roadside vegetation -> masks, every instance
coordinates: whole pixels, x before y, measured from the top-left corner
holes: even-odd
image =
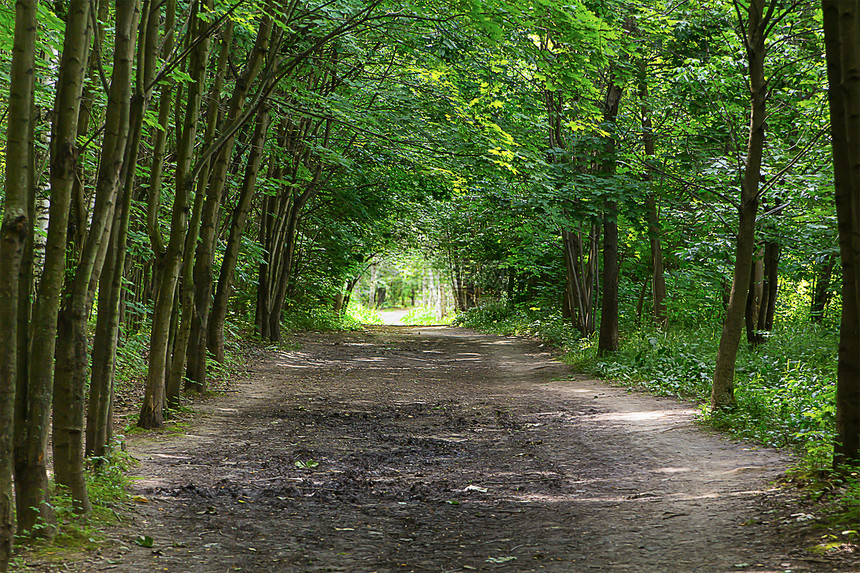
[[[782,310],[765,345],[740,346],[735,379],[736,406],[730,409],[711,409],[709,399],[721,325],[713,321],[694,326],[688,322],[662,329],[630,319],[623,329],[618,351],[598,358],[596,336],[583,337],[557,309],[515,304],[505,299],[488,302],[457,316],[455,324],[487,333],[536,337],[555,349],[576,371],[590,374],[609,383],[692,402],[701,408],[700,423],[736,438],[767,447],[788,448],[800,455],[799,462],[787,474],[787,481],[800,487],[803,495],[814,502],[814,510],[821,518],[822,546],[856,541],[860,516],[860,473],[851,467],[834,467],[833,444],[837,438],[835,397],[838,331],[833,321],[812,322],[801,301],[787,293],[788,304]],[[634,307],[621,314],[635,317]]]

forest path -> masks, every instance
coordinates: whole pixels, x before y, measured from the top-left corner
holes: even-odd
[[[134,492],[149,501],[137,505],[134,523],[112,533],[117,542],[82,570],[198,572],[243,571],[342,571],[346,572],[443,571],[848,571],[787,548],[777,532],[788,511],[773,503],[769,484],[783,472],[789,460],[778,452],[755,449],[701,430],[692,423],[695,411],[671,399],[640,395],[574,376],[534,341],[483,335],[465,329],[429,327],[374,327],[363,333],[300,334],[297,350],[267,353],[232,392],[199,406],[206,414],[187,434],[132,441],[128,450],[141,460]],[[134,544],[136,535],[152,536],[151,549]]]

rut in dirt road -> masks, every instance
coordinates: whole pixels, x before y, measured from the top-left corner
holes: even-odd
[[[133,531],[124,530],[118,552],[91,566],[123,571],[348,571],[776,571],[843,570],[786,547],[775,534],[776,513],[766,508],[762,491],[784,470],[787,460],[778,453],[756,450],[701,431],[690,422],[694,412],[672,400],[640,396],[575,377],[533,341],[480,335],[463,329],[387,327],[356,333],[300,335],[297,351],[268,353],[232,392],[205,405],[208,416],[187,435],[130,445],[132,453],[143,460],[135,492],[151,502],[140,505]],[[153,548],[139,548],[130,541],[139,533],[153,537]]]

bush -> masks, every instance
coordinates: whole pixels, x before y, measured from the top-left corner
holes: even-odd
[[[494,334],[528,336],[536,337],[555,347],[566,349],[576,344],[580,337],[579,332],[575,330],[569,322],[551,309],[546,310],[539,307],[517,308],[509,304],[505,298],[498,301],[489,302],[459,314],[454,321],[455,325],[471,328]]]
[[[348,325],[354,327],[360,327],[365,324],[382,324],[383,322],[377,309],[365,306],[356,300],[351,300],[345,314],[344,322]]]
[[[404,325],[417,326],[424,326],[437,325],[446,322],[437,318],[435,312],[431,309],[427,307],[415,307],[406,314],[401,320]]]

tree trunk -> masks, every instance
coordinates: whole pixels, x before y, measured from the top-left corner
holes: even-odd
[[[77,126],[82,87],[89,49],[89,12],[91,4],[88,0],[72,0],[69,6],[64,45],[54,109],[51,143],[51,196],[50,215],[44,267],[33,311],[31,347],[28,358],[28,384],[17,396],[24,401],[18,409],[21,418],[16,420],[15,472],[18,530],[39,537],[53,537],[56,530],[54,513],[51,506],[46,464],[48,428],[53,390],[53,371],[58,317],[63,281],[66,269],[66,246],[72,187],[76,171],[77,145]]]
[[[765,242],[763,265],[763,278],[762,299],[759,312],[757,329],[759,332],[758,342],[764,342],[764,335],[761,333],[768,333],[772,331],[774,322],[776,303],[778,288],[778,268],[780,249],[779,244],[772,241]]]
[[[619,275],[618,264],[618,234],[617,223],[615,219],[617,210],[615,202],[607,202],[606,213],[604,217],[603,260],[604,265],[603,274],[603,298],[601,310],[601,319],[597,350],[598,356],[617,351],[619,343],[618,322],[618,279]]]
[[[747,31],[745,39],[751,94],[751,109],[749,135],[744,176],[741,187],[738,233],[736,239],[735,260],[732,285],[717,356],[711,398],[711,407],[715,409],[734,406],[735,402],[734,393],[734,380],[735,364],[742,330],[751,274],[755,237],[755,224],[759,200],[758,188],[760,177],[765,131],[767,87],[764,75],[765,43],[765,32],[770,19],[764,17],[764,0],[752,0],[749,5]],[[772,7],[768,14],[772,15]]]
[[[657,203],[657,194],[652,187],[654,177],[649,166],[643,174],[643,179],[649,187],[645,203],[647,214],[647,222],[651,259],[651,268],[652,278],[651,282],[652,302],[652,314],[654,322],[659,328],[665,328],[667,319],[665,302],[666,289],[659,218]],[[655,139],[647,79],[647,65],[643,57],[639,61],[639,93],[641,104],[641,121],[643,150],[647,161],[652,161],[656,155],[655,146]]]
[[[619,346],[618,319],[618,280],[619,276],[618,259],[617,205],[614,200],[606,200],[603,222],[604,230],[603,253],[603,303],[601,309],[601,318],[597,352],[598,356],[617,351]],[[606,139],[604,151],[603,170],[606,177],[612,177],[615,173],[616,162],[615,139],[615,125],[622,93],[620,88],[614,84],[614,80],[610,79],[604,105],[604,122],[610,134]]]
[[[87,415],[86,452],[101,458],[106,455],[111,436],[110,421],[113,401],[117,343],[122,293],[122,282],[125,269],[126,247],[136,168],[143,128],[143,119],[151,99],[158,51],[158,33],[160,21],[160,4],[150,0],[146,0],[143,7],[140,40],[138,44],[138,67],[135,92],[129,112],[128,144],[125,148],[120,179],[122,183],[119,203],[109,240],[110,255],[99,284],[99,308],[93,348],[92,371]]]
[[[161,232],[158,227],[158,213],[160,209],[164,162],[170,116],[174,92],[172,82],[163,82],[159,98],[158,127],[155,131],[155,140],[153,144],[153,156],[148,187],[146,216],[147,232],[151,247],[157,260],[161,259],[166,249]],[[167,0],[164,26],[166,30],[166,35],[163,41],[163,54],[171,54],[173,49],[175,33],[175,24],[176,0]]]
[[[172,359],[169,361],[166,398],[168,407],[172,409],[178,408],[180,404],[180,395],[183,379],[185,388],[199,392],[203,390],[202,386],[185,377],[189,346],[196,318],[201,310],[195,307],[195,294],[197,287],[197,278],[194,274],[195,249],[198,243],[211,171],[211,159],[204,162],[199,170],[196,183],[197,186],[183,250],[184,256],[181,266],[180,307],[180,316],[172,349]],[[232,23],[229,23],[221,38],[221,47],[213,82],[210,88],[208,98],[209,105],[206,115],[206,127],[203,139],[204,149],[208,152],[214,142],[220,118],[220,98],[227,70],[233,29]]]
[[[197,17],[200,2],[194,2],[191,21],[196,23],[197,29],[195,35],[200,41],[191,53],[189,74],[192,79],[187,88],[188,92],[181,137],[177,147],[176,184],[169,242],[163,257],[163,268],[154,310],[151,334],[151,343],[146,386],[138,425],[144,428],[155,428],[163,426],[163,412],[170,326],[173,316],[174,301],[188,221],[189,200],[193,183],[191,166],[203,91],[210,42],[206,23]],[[211,0],[208,0],[206,8],[211,10]]]
[[[263,150],[269,123],[268,109],[264,107],[258,113],[255,129],[238,202],[234,210],[230,230],[211,313],[208,334],[208,348],[219,363],[224,361],[224,339],[223,332],[229,299],[232,291],[233,273],[238,259],[242,237],[256,186],[257,177],[262,162]]]
[[[228,169],[233,153],[235,137],[231,136],[226,141],[221,151],[217,154],[206,191],[206,197],[201,224],[200,239],[197,248],[194,265],[194,302],[195,308],[188,351],[188,378],[192,386],[199,391],[204,390],[206,381],[207,337],[213,282],[213,267],[215,252],[215,232],[219,221],[220,207],[224,194]],[[268,51],[273,27],[271,18],[265,16],[260,24],[256,40],[243,70],[236,81],[223,125],[229,125],[235,122],[242,114],[251,87],[258,75]]]
[[[745,323],[747,342],[750,347],[756,347],[760,342],[760,338],[757,329],[763,294],[764,267],[763,254],[763,249],[759,248],[758,252],[754,254],[750,274],[746,307],[745,312]]]
[[[137,2],[122,2],[117,5],[116,18],[116,40],[112,75],[95,201],[91,222],[65,302],[59,316],[53,411],[53,444],[55,479],[57,483],[67,487],[77,513],[88,513],[91,509],[87,493],[84,471],[84,427],[85,393],[88,371],[88,343],[87,322],[91,308],[90,281],[99,255],[105,230],[113,218],[117,192],[121,182],[121,176],[129,132],[131,84],[135,28],[139,14]]]
[[[18,381],[18,356],[19,306],[22,293],[19,288],[19,274],[29,229],[32,225],[28,207],[32,190],[32,148],[36,27],[36,0],[23,0],[16,3],[15,28],[10,79],[5,175],[5,207],[0,233],[0,347],[0,571],[6,572],[11,558],[14,535],[13,504],[13,472],[15,398]]]
[[[837,374],[836,421],[838,436],[835,446],[834,465],[860,460],[860,74],[860,4],[856,1],[823,0],[824,31],[829,88],[829,97],[840,253],[842,265],[842,309]]]

